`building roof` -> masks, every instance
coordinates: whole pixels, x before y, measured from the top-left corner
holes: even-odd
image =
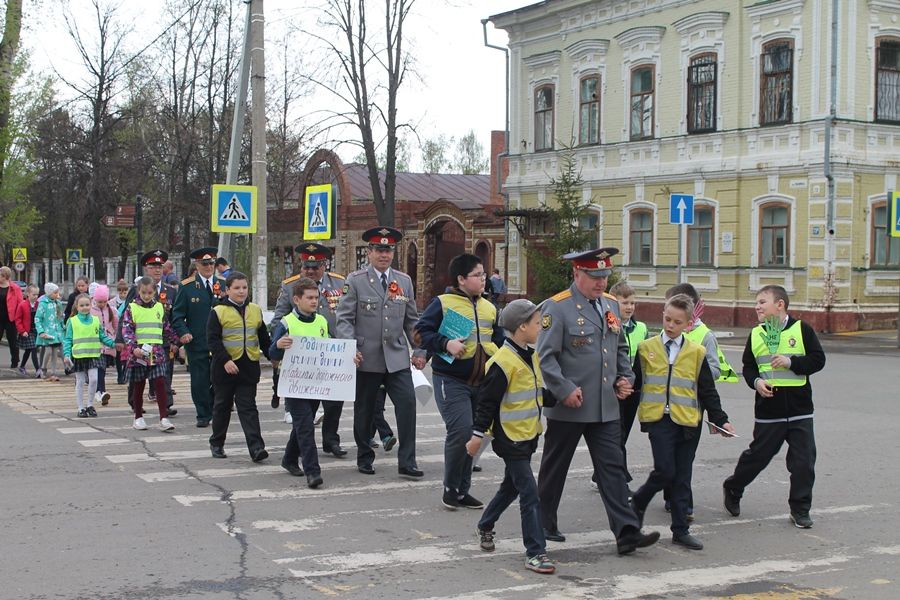
[[[491,203],[490,175],[439,174],[396,172],[395,202],[433,202],[439,200],[447,200],[462,209],[475,208]],[[353,201],[372,200],[372,192],[367,169],[364,164],[352,163],[344,166],[343,174],[350,187]],[[384,171],[378,173],[383,186]]]

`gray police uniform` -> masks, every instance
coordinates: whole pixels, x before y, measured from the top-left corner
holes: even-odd
[[[318,283],[320,292],[317,312],[326,318],[330,334],[336,337],[336,319],[335,312],[342,294],[346,279],[342,275],[330,272],[326,272]],[[338,431],[343,402],[322,402],[324,415],[322,422],[322,451],[329,453],[340,447],[340,439]],[[277,299],[272,322],[272,327],[293,310],[292,298],[294,285],[303,276],[299,274],[285,279],[281,285]],[[277,391],[277,378],[274,383]]]
[[[416,469],[415,447],[416,403],[410,368],[409,347],[417,348],[414,341],[414,327],[418,320],[412,281],[407,274],[390,268],[387,279],[389,288],[386,292],[382,286],[379,273],[370,266],[348,275],[337,310],[337,338],[357,340],[357,348],[363,358],[357,372],[357,384],[354,414],[354,436],[358,449],[357,462],[359,466],[371,466],[375,455],[369,443],[374,427],[374,413],[379,386],[383,384],[395,407],[399,445],[398,464],[400,468]],[[416,350],[416,355],[424,356],[424,351]],[[393,285],[397,292],[390,292]]]
[[[570,463],[580,438],[584,436],[598,478],[600,490],[612,531],[618,537],[625,526],[639,527],[638,520],[629,505],[623,454],[620,444],[619,402],[615,395],[614,384],[619,377],[634,378],[628,355],[628,346],[621,325],[611,326],[606,315],[611,313],[620,324],[618,305],[613,296],[605,294],[596,300],[597,309],[573,284],[569,289],[554,296],[544,303],[541,319],[542,330],[536,345],[545,386],[557,401],[556,406],[544,410],[548,420],[538,485],[544,527],[549,531],[558,531],[557,513]],[[583,405],[577,408],[563,407],[562,402],[577,387],[582,387]]]

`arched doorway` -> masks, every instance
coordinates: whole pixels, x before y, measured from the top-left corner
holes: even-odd
[[[485,272],[490,276],[492,269],[492,265],[490,259],[490,249],[489,244],[485,241],[479,241],[475,247],[474,253],[482,262]]]
[[[417,285],[417,258],[418,250],[416,242],[412,242],[408,245],[406,260],[406,272],[410,277],[412,281],[417,298],[418,296],[417,290],[415,288]]]
[[[426,256],[425,267],[426,271],[425,290],[430,298],[440,294],[451,284],[448,273],[448,267],[451,259],[465,251],[465,232],[460,224],[452,219],[442,219],[433,223],[425,232],[426,248]]]

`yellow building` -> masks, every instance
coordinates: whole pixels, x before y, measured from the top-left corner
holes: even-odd
[[[887,238],[886,191],[896,189],[900,162],[900,2],[894,0],[547,0],[490,18],[491,23],[509,34],[510,86],[509,176],[505,185],[511,211],[535,208],[554,203],[548,180],[559,172],[561,149],[572,145],[584,184],[583,198],[591,213],[584,225],[596,230],[597,245],[619,246],[621,270],[638,292],[653,321],[665,290],[678,279],[679,226],[670,224],[669,194],[694,195],[694,224],[684,227],[681,245],[682,279],[695,285],[707,301],[706,321],[715,324],[753,324],[754,291],[769,282],[783,285],[791,295],[791,308],[820,329],[836,331],[888,326],[897,317],[900,274],[900,238]],[[506,281],[511,292],[527,293],[528,268],[520,232],[511,227]],[[836,21],[835,118],[831,124],[832,23]],[[541,236],[541,223],[533,221],[524,231]],[[833,194],[826,174],[831,168]]]

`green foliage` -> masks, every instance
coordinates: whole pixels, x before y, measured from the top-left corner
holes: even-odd
[[[451,172],[470,175],[487,173],[489,166],[488,159],[485,157],[484,148],[478,140],[474,130],[471,130],[457,141],[454,159],[450,166]]]
[[[569,287],[571,283],[571,263],[560,260],[561,256],[573,251],[590,249],[595,234],[580,227],[580,219],[587,214],[586,208],[581,199],[583,182],[580,172],[576,170],[575,153],[569,148],[561,153],[561,171],[558,177],[551,179],[556,205],[547,207],[546,218],[550,219],[552,225],[551,230],[555,233],[544,238],[542,243],[531,242],[526,249],[529,270],[534,274],[537,285],[537,299],[541,300]]]

